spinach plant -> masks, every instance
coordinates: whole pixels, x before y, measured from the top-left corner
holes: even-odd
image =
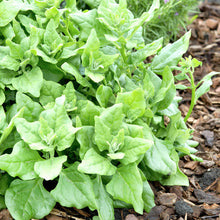
[[[151,16],[153,16],[150,22],[145,22],[143,29],[143,36],[147,44],[161,37],[164,39],[164,44],[168,44],[170,40],[175,41],[180,35],[180,30],[187,30],[187,25],[191,23],[197,17],[199,1],[197,0],[160,0],[160,8]],[[127,0],[128,8],[134,15],[136,19],[141,16],[145,12],[149,10],[154,0]],[[97,8],[102,0],[79,0],[77,6],[83,9],[88,8]],[[196,14],[193,16],[189,18],[189,14]]]
[[[198,159],[194,156],[196,143],[191,140],[192,131],[186,127],[178,107],[179,98],[176,94],[175,80],[172,71],[177,68],[181,68],[182,76],[192,75],[195,62],[180,61],[188,47],[190,31],[177,41],[162,48],[163,38],[146,45],[142,36],[142,25],[153,17],[155,9],[159,7],[159,1],[155,0],[149,10],[136,19],[129,10],[125,0],[121,0],[118,5],[114,0],[103,0],[97,9],[82,11],[77,9],[75,0],[2,0],[0,6],[0,134],[0,208],[7,207],[15,220],[39,219],[50,213],[57,202],[64,206],[81,209],[87,207],[98,212],[99,220],[114,220],[114,207],[133,207],[137,213],[143,214],[143,210],[149,211],[154,205],[154,196],[148,181],[158,181],[165,185],[188,185],[188,180],[178,167],[179,157],[185,155]],[[195,100],[210,87],[213,73],[200,82]],[[50,191],[45,189],[44,184],[52,180],[56,182],[55,188]],[[155,54],[151,63],[145,63],[145,58]],[[164,120],[167,117],[171,120],[167,125]],[[191,80],[193,92],[196,87]]]

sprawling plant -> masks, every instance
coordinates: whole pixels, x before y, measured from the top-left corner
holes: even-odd
[[[162,48],[163,38],[146,45],[142,36],[142,25],[153,17],[154,10],[159,7],[159,1],[155,0],[149,11],[137,18],[129,11],[125,0],[121,0],[118,5],[114,0],[103,0],[97,9],[82,11],[77,9],[75,0],[8,0],[2,0],[0,4],[0,134],[0,208],[7,207],[15,220],[40,219],[49,213],[58,201],[62,206],[81,208],[87,207],[98,211],[99,219],[106,220],[114,220],[114,207],[133,207],[137,213],[143,214],[143,210],[149,211],[154,205],[154,195],[147,181],[158,181],[165,185],[188,185],[188,179],[180,170],[178,166],[179,157],[187,154],[196,159],[192,154],[196,152],[193,147],[197,144],[190,139],[192,131],[187,128],[179,110],[172,70],[176,69],[180,71],[178,79],[192,77],[192,70],[201,63],[193,59],[179,61],[188,48],[190,32],[174,43]],[[211,84],[212,74],[198,85],[200,90],[193,103],[206,91]],[[50,180],[58,181],[56,187],[50,191],[46,190],[43,184]],[[146,57],[155,55],[151,63],[144,62]],[[194,83],[191,89],[195,90]]]

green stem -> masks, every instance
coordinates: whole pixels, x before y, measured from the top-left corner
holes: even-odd
[[[54,152],[55,154],[54,150],[50,151],[49,150],[50,158],[53,158],[54,156]]]
[[[122,56],[124,63],[126,63],[126,51],[124,45],[123,45],[120,50],[120,52]]]
[[[184,119],[184,122],[186,122],[190,116],[194,107],[195,103],[195,97],[196,87],[194,81],[193,74],[191,73],[195,71],[191,71],[189,72],[191,79],[191,83],[192,93],[190,107],[188,112]]]

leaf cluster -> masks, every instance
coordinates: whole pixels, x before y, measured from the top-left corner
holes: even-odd
[[[194,20],[197,16],[198,7],[199,1],[197,0],[160,0],[160,8],[154,13],[153,17],[149,22],[145,22],[143,29],[143,34],[145,42],[149,43],[161,37],[165,38],[164,39],[164,44],[168,44],[171,40],[174,41],[177,39],[181,30],[187,30],[186,26]],[[128,8],[133,13],[136,18],[141,16],[145,12],[149,10],[154,1],[152,0],[127,0]],[[98,7],[98,6],[102,0],[84,0],[78,2],[78,7],[84,9],[89,7],[92,8]],[[189,14],[194,14],[193,18],[189,18]]]

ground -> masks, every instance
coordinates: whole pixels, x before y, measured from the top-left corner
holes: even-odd
[[[150,213],[144,213],[143,217],[131,210],[125,210],[119,209],[115,210],[115,220],[155,220],[164,219],[162,220],[176,219],[180,220],[187,219],[216,219],[220,220],[220,139],[220,75],[213,78],[213,84],[210,91],[199,99],[190,118],[187,123],[188,127],[194,129],[193,139],[199,142],[198,151],[196,155],[203,158],[203,162],[192,161],[188,156],[181,159],[180,164],[181,170],[189,177],[190,185],[189,187],[174,186],[170,187],[162,186],[156,182],[152,182],[151,186],[155,194],[156,207],[153,208]],[[190,55],[202,61],[204,65],[195,71],[195,78],[198,82],[203,76],[212,71],[220,71],[220,5],[205,2],[207,3],[200,5],[200,13],[198,17],[188,28],[192,30],[192,36],[189,49],[186,56]],[[85,208],[85,210],[69,209],[57,206],[45,219],[48,220],[74,219],[78,220],[83,219],[91,219],[93,214]],[[191,96],[190,91],[185,91],[178,94],[183,97],[180,106],[183,116],[185,116],[188,110]],[[7,210],[0,211],[0,220],[8,220],[12,219]]]

